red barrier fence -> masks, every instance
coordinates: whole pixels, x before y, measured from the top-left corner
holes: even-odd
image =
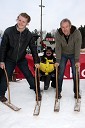
[[[84,79],[85,77],[85,54],[83,53],[81,54],[80,55],[80,79]],[[26,58],[28,62],[29,69],[30,69],[33,75],[34,75],[34,64],[33,59],[31,55],[27,54],[26,57]],[[66,79],[71,79],[72,78],[72,74],[69,60],[68,63],[67,63],[64,77]],[[20,71],[18,67],[16,67],[15,70],[16,74],[16,78],[19,79],[23,79],[24,77],[24,76],[21,71]]]

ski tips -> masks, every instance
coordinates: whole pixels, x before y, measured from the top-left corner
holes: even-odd
[[[8,101],[4,102],[3,103],[10,108],[15,111],[19,111],[21,108],[18,107],[13,104],[8,102]]]
[[[40,112],[41,102],[40,100],[37,105],[37,103],[36,103],[34,111],[33,116],[38,116]]]
[[[75,111],[80,112],[80,110],[81,100],[77,100],[79,101],[75,100],[74,112]]]

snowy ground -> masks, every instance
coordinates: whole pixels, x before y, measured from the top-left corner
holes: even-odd
[[[81,90],[82,99],[81,100],[81,108],[80,112],[74,112],[74,105],[75,101],[73,95],[74,97],[73,90],[72,92],[73,88],[72,80],[64,80],[63,85],[62,98],[60,102],[60,111],[58,112],[53,112],[54,106],[55,91],[54,89],[50,87],[47,91],[44,91],[42,99],[41,109],[40,114],[39,116],[33,116],[33,114],[35,103],[35,95],[34,91],[30,90],[27,82],[25,79],[17,82],[10,82],[11,98],[11,102],[17,106],[21,107],[22,108],[20,111],[16,112],[12,110],[6,106],[4,104],[0,103],[0,127],[3,128],[85,128],[85,80],[80,80]],[[41,83],[41,88],[43,88],[43,83]],[[6,95],[7,97],[7,92]]]

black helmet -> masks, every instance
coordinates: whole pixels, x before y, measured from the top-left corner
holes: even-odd
[[[53,51],[51,47],[49,46],[46,47],[46,52],[48,50]]]

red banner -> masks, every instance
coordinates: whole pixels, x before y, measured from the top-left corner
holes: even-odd
[[[80,54],[80,79],[84,79],[85,77],[85,54]],[[67,79],[71,79],[72,77],[72,72],[69,60],[66,66],[64,78]],[[34,77],[34,64],[32,56],[27,54],[26,57],[26,58],[28,62],[29,69],[30,69]],[[16,67],[15,70],[16,74],[16,78],[19,79],[23,79],[24,77],[24,76],[21,71],[20,71],[18,67]]]

